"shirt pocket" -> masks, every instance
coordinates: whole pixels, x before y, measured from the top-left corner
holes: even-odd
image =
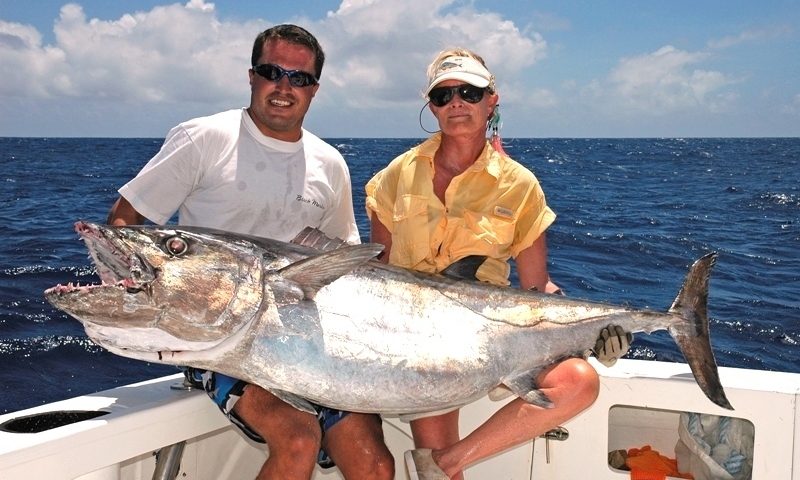
[[[515,229],[515,223],[512,221],[489,216],[481,212],[465,211],[463,215],[465,225],[471,234],[477,239],[491,246],[491,255],[497,258],[505,256],[513,241]]]
[[[427,196],[406,194],[398,197],[395,202],[393,213],[392,246],[390,257],[390,263],[411,269],[426,258],[430,251],[430,238],[428,208],[428,200]]]

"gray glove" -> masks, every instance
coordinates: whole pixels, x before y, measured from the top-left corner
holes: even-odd
[[[599,362],[608,367],[614,366],[617,360],[626,354],[633,339],[632,333],[624,331],[622,327],[614,325],[610,325],[601,330],[600,335],[597,340],[593,352]]]

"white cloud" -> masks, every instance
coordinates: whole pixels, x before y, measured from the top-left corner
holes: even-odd
[[[472,49],[481,55],[500,82],[546,57],[547,44],[538,33],[524,34],[510,21],[495,13],[477,12],[469,8],[453,8],[454,0],[411,0],[400,2],[389,0],[350,0],[342,3],[339,9],[309,27],[319,36],[330,60],[322,78],[343,89],[350,106],[365,108],[396,103],[419,103],[419,93],[425,88],[425,70],[435,54],[442,49],[459,46]],[[358,88],[360,95],[348,95],[352,88]]]
[[[103,98],[113,101],[155,103],[179,103],[183,101],[209,101],[224,103],[241,97],[238,93],[247,80],[246,71],[236,75],[247,63],[256,25],[224,25],[216,19],[212,4],[206,4],[199,0],[194,0],[183,6],[176,4],[155,8],[148,12],[136,12],[111,21],[88,19],[79,4],[64,5],[54,27],[55,45],[42,46],[39,34],[29,27],[10,24],[0,24],[0,35],[12,39],[10,48],[0,48],[0,68],[4,77],[12,76],[12,81],[4,82],[4,94],[38,98]]]
[[[535,87],[518,82],[514,82],[499,90],[500,100],[501,105],[513,106],[514,109],[545,109],[558,107],[560,102],[557,94],[549,88]]]
[[[781,113],[787,114],[795,116],[800,116],[800,94],[796,94],[790,98],[788,103],[781,108]]]
[[[662,114],[680,110],[696,108],[720,109],[733,97],[721,89],[735,82],[722,73],[695,67],[708,58],[709,54],[702,52],[690,52],[679,50],[672,46],[665,46],[651,53],[621,59],[608,76],[608,85],[616,100],[629,109]]]
[[[412,112],[422,105],[419,93],[424,87],[425,69],[435,53],[446,47],[465,46],[481,54],[498,78],[500,87],[517,73],[546,57],[547,43],[537,32],[521,32],[512,21],[492,12],[477,11],[454,0],[346,0],[322,19],[292,18],[230,22],[221,21],[213,3],[192,0],[187,3],[158,6],[148,11],[135,11],[110,20],[89,17],[78,3],[64,5],[54,26],[55,42],[43,46],[41,33],[29,26],[0,21],[0,95],[13,98],[18,112],[50,109],[60,99],[86,102],[86,108],[102,109],[99,118],[114,114],[122,125],[133,104],[141,112],[170,111],[177,122],[199,112],[209,113],[246,104],[249,97],[247,75],[253,39],[260,30],[279,22],[297,23],[311,30],[320,40],[328,56],[314,109],[317,114],[342,106],[357,107],[365,115],[381,118],[375,106],[398,106]],[[158,125],[158,133],[171,125]],[[83,114],[70,109],[74,117]]]
[[[19,24],[0,21],[0,76],[4,79],[0,84],[0,95],[7,96],[28,96],[47,97],[54,86],[64,81],[60,72],[63,61],[63,52],[58,49],[43,47],[41,43],[42,38],[38,31],[31,27]]]
[[[779,25],[768,28],[754,29],[746,30],[736,35],[731,35],[718,39],[713,39],[708,42],[708,47],[712,49],[726,49],[740,44],[753,42],[766,39],[776,38],[789,35],[793,32],[792,28],[786,25]]]

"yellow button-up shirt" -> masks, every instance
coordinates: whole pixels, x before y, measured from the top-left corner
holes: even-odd
[[[390,264],[427,272],[440,272],[456,261],[470,255],[482,255],[488,257],[477,272],[477,279],[499,285],[508,285],[510,270],[508,260],[533,244],[557,217],[546,203],[544,194],[534,174],[518,163],[494,150],[489,142],[473,165],[452,180],[446,191],[444,205],[433,192],[434,155],[441,143],[441,134],[435,134],[431,138],[396,158],[366,184],[366,206],[368,215],[375,215],[392,235],[392,246],[389,259]]]

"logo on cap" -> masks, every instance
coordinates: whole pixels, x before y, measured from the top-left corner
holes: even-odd
[[[454,68],[463,68],[463,63],[459,62],[458,63],[450,60],[446,60],[439,66],[438,70],[439,72],[448,70]]]

